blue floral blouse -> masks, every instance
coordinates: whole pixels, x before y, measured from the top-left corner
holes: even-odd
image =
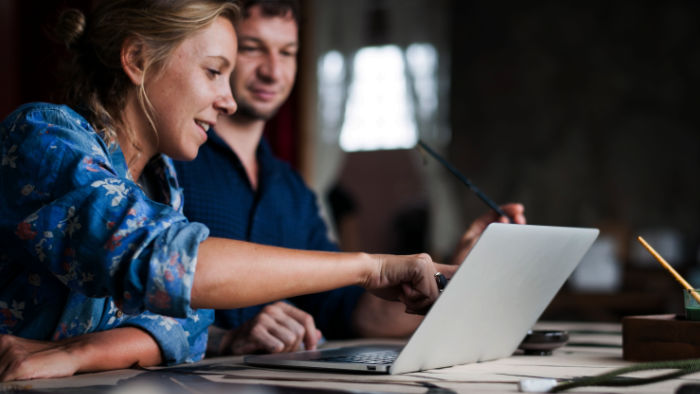
[[[0,124],[0,332],[34,339],[55,340],[122,326],[139,326],[157,340],[167,364],[200,360],[206,348],[207,328],[214,318],[211,310],[191,310],[190,295],[199,244],[208,236],[207,226],[188,222],[182,213],[182,196],[170,158],[160,155],[150,161],[143,173],[152,180],[151,200],[132,179],[118,144],[108,146],[83,117],[68,107],[43,103],[23,105]]]

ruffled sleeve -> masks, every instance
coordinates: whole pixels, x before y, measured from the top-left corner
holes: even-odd
[[[170,365],[186,362],[195,362],[201,360],[205,354],[208,336],[208,328],[214,319],[214,311],[205,309],[190,311],[188,318],[180,319],[154,314],[150,312],[144,312],[136,316],[127,318],[120,326],[131,326],[140,328],[150,334],[158,344],[165,364]]]
[[[39,271],[48,271],[67,287],[91,297],[113,297],[120,309],[129,314],[137,314],[144,310],[175,317],[185,317],[190,310],[190,296],[199,244],[208,236],[208,229],[202,224],[188,222],[181,213],[169,206],[149,200],[135,183],[127,179],[124,169],[116,168],[110,157],[109,149],[82,117],[66,107],[53,106],[45,108],[33,107],[21,109],[4,122],[2,133],[2,163],[0,176],[2,189],[2,235],[10,237],[17,243],[13,249],[21,251],[27,262]]]

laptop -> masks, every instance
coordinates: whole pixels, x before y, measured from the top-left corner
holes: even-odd
[[[507,357],[512,354],[580,261],[598,235],[598,229],[493,223],[489,225],[407,343],[403,346],[357,346],[274,354],[245,356],[244,363],[255,366],[318,369],[341,371],[360,371],[389,374],[400,374]]]

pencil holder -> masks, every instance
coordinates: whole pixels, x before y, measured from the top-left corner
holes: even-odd
[[[684,296],[684,304],[686,319],[696,321],[700,321],[700,305],[697,300],[693,296],[691,290],[685,289],[683,290]],[[696,289],[695,292],[700,292],[700,290]]]

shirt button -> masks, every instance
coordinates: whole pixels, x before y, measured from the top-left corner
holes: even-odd
[[[123,314],[124,313],[120,310],[117,310],[116,315],[117,318],[122,318]]]

